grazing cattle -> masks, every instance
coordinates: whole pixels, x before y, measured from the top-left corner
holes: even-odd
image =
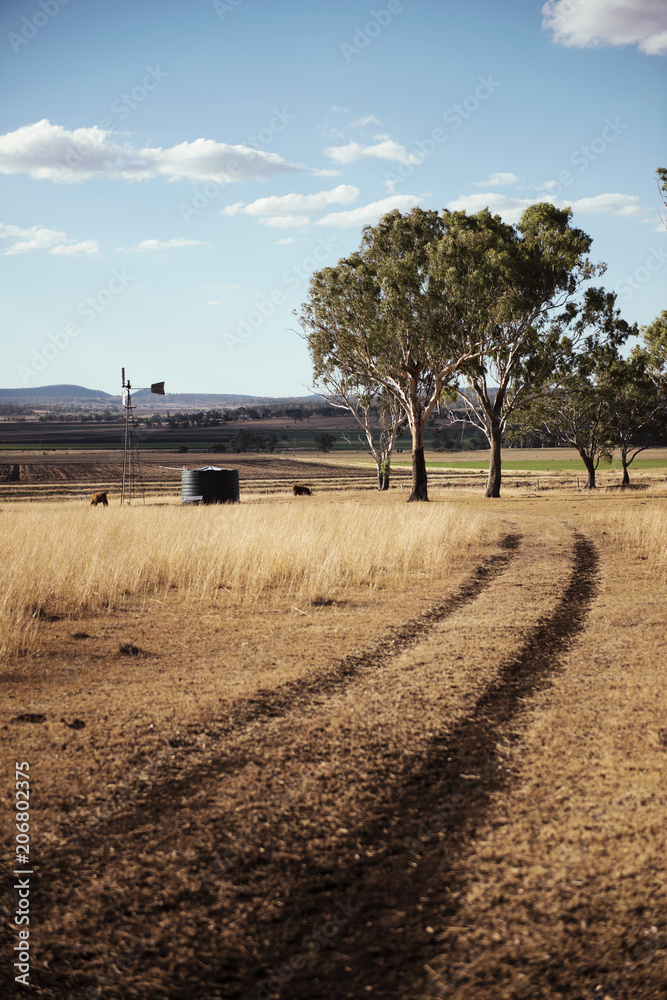
[[[108,506],[108,501],[106,492],[97,492],[92,495],[91,501],[91,505],[97,506],[100,502],[104,506]]]
[[[308,487],[295,484],[292,487],[294,496],[312,496],[312,491]]]

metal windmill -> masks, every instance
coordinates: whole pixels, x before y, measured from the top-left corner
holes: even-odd
[[[143,482],[142,478],[131,393],[133,388],[128,377],[126,380],[125,368],[122,368],[122,397],[125,408],[125,425],[121,503],[131,505],[133,490],[137,491],[137,483],[140,490],[142,499],[145,503]],[[151,393],[165,395],[164,382],[158,382],[146,387],[134,387],[134,389],[150,388]]]

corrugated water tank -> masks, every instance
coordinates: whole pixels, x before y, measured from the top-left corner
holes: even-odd
[[[205,504],[239,502],[239,474],[237,469],[231,469],[210,466],[192,470],[182,469],[182,503],[200,502]]]

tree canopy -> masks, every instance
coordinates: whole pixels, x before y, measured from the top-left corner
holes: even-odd
[[[466,393],[459,397],[466,404],[467,419],[484,431],[492,451],[485,495],[498,498],[501,484],[501,446],[508,422],[514,413],[537,396],[551,372],[563,327],[576,319],[575,299],[585,281],[604,271],[604,265],[592,265],[586,256],[593,240],[582,231],[571,226],[571,209],[558,209],[546,202],[528,207],[516,228],[485,210],[471,217],[462,212],[446,215],[446,232],[435,249],[436,274],[443,279],[444,291],[457,322],[466,329],[468,342],[477,344],[477,354],[462,368],[462,375],[477,399],[473,400]]]
[[[374,386],[392,396],[405,411],[412,435],[413,483],[409,500],[428,500],[424,447],[424,426],[438,402],[444,387],[451,384],[462,365],[474,356],[475,350],[459,327],[453,324],[441,281],[433,274],[432,249],[444,232],[445,221],[437,212],[415,209],[406,216],[395,210],[383,217],[375,227],[364,227],[360,249],[334,266],[314,273],[300,319],[313,361],[315,384],[335,381],[339,384]]]

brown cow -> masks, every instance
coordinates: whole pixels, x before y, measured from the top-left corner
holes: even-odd
[[[294,496],[312,496],[312,491],[308,487],[295,484],[292,486]]]
[[[106,492],[97,492],[93,494],[91,500],[91,504],[96,506],[100,503],[104,506],[108,506],[108,500]]]

